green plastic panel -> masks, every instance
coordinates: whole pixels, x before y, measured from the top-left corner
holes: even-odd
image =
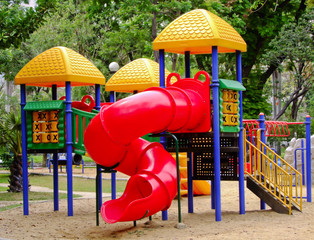
[[[245,91],[246,89],[240,82],[232,80],[220,79],[219,78],[220,88],[221,89],[226,89],[240,91]]]
[[[24,110],[27,111],[31,111],[48,110],[60,110],[64,108],[64,105],[62,100],[55,100],[51,101],[45,101],[29,102],[25,105]]]
[[[84,111],[74,108],[72,108],[72,137],[74,152],[79,154],[84,155],[86,152],[84,144],[84,134],[87,127],[91,120],[97,115],[98,111],[88,112]]]
[[[160,137],[151,137],[150,134],[148,134],[141,137],[142,138],[148,141],[153,142],[160,142]]]
[[[65,134],[65,110],[64,112],[65,106],[62,100],[55,100],[53,101],[31,102],[27,103],[24,109],[24,111],[26,107],[26,118],[27,140],[27,150],[36,150],[36,152],[46,152],[45,150],[65,149],[65,143],[66,139]],[[58,121],[59,125],[59,142],[55,143],[33,143],[33,111],[40,111],[42,110],[46,111],[59,110],[59,117]]]

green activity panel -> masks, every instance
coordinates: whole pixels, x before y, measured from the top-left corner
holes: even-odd
[[[219,80],[220,84],[219,97],[220,111],[219,115],[220,121],[220,132],[240,132],[239,121],[240,117],[239,110],[239,91],[243,91],[246,90],[242,84],[237,81],[231,80],[221,79]]]
[[[27,124],[27,149],[32,150],[62,149],[64,149],[65,145],[65,117],[64,104],[62,100],[55,100],[51,101],[28,102],[24,109],[27,114],[26,118]]]

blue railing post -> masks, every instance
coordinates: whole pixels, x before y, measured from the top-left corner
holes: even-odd
[[[301,154],[301,158],[302,172],[302,176],[306,175],[305,174],[304,167],[305,160],[304,162],[305,159],[304,156],[304,152],[305,148],[304,147],[304,139],[301,139],[301,149],[302,147]],[[305,180],[303,176],[302,179],[302,183],[300,184],[305,185]]]
[[[111,197],[112,199],[116,199],[116,172],[112,172],[111,175]],[[110,94],[110,102],[115,102],[116,100],[116,93],[113,91],[111,91]]]
[[[218,67],[218,50],[217,46],[212,46],[212,78],[213,100],[213,119],[214,141],[214,182],[215,188],[214,186],[215,194],[215,211],[216,221],[221,221],[221,188],[220,165],[220,133],[219,110],[219,90]]]
[[[264,113],[260,113],[259,115],[259,119],[258,120],[261,132],[261,142],[265,143],[265,118]],[[261,210],[265,210],[266,208],[265,202],[262,199],[260,202],[260,208]],[[264,147],[262,147],[261,151],[264,152]],[[261,164],[261,171],[262,169],[262,162],[260,164]],[[262,160],[263,156],[261,159],[261,162]],[[260,177],[262,177],[261,175]]]
[[[68,212],[68,216],[73,216],[73,189],[72,162],[72,144],[73,146],[72,137],[72,112],[71,105],[72,101],[71,100],[71,82],[66,82],[66,90],[65,88],[66,94],[66,102],[65,100],[66,108],[65,112],[66,114],[66,141],[67,161],[67,188]]]
[[[23,183],[23,211],[24,215],[29,215],[29,205],[28,184],[28,176],[27,155],[27,146],[26,117],[26,113],[24,110],[24,108],[26,104],[26,88],[25,84],[21,84],[20,87],[20,92],[21,104],[20,102],[21,108],[21,124],[22,130],[21,128],[22,134],[22,165],[23,173],[22,171]]]
[[[244,160],[243,143],[244,139],[243,138],[243,116],[242,95],[242,91],[239,91],[239,113],[240,117],[239,121],[240,125],[239,140],[239,206],[240,214],[245,214],[245,201],[244,182],[244,177],[245,179],[244,172]],[[242,68],[241,51],[236,51],[236,66],[237,72],[236,70],[237,76],[237,81],[242,84]]]
[[[53,162],[53,185],[54,203],[54,211],[58,211],[59,209],[59,194],[58,177],[58,153],[53,153],[53,158],[52,156]],[[57,85],[53,84],[55,85],[52,85],[52,100],[57,100]],[[50,160],[49,163],[50,165]]]
[[[311,119],[309,115],[307,115],[306,118],[305,122],[306,130],[306,176],[307,194],[307,202],[312,202],[311,189],[312,185],[311,176]]]
[[[187,176],[188,194],[188,213],[192,213],[194,212],[193,207],[193,178],[192,180],[193,173],[192,158],[192,154],[193,153],[189,152],[187,154]],[[191,52],[187,51],[185,53],[185,78],[191,78],[190,67],[190,53]]]

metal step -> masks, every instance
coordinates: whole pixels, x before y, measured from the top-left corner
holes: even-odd
[[[256,195],[261,199],[268,205],[276,212],[280,213],[289,214],[289,208],[286,206],[275,197],[273,196],[271,192],[268,191],[256,181],[251,177],[248,174],[247,176],[247,188],[249,189]]]

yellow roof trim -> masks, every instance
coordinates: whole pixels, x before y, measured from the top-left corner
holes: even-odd
[[[153,43],[153,49],[156,50],[163,49],[168,52],[183,54],[188,50],[192,54],[206,54],[212,52],[212,46],[217,46],[220,53],[225,52],[234,52],[238,50],[243,52],[247,52],[247,45],[243,39],[231,25],[216,15],[206,10],[201,9],[197,9],[182,15],[169,24],[156,38]]]
[[[141,58],[129,63],[116,72],[109,80],[106,84],[105,89],[106,91],[125,92],[132,92],[136,91],[140,92],[145,90],[150,87],[159,87],[159,64],[156,62],[149,59]],[[170,73],[166,68],[165,73],[165,77],[167,77]]]
[[[34,86],[50,87],[53,85],[57,85],[57,87],[61,87],[65,86],[65,82],[71,82],[71,86],[82,86],[98,84],[105,85],[105,78],[95,65],[94,65],[87,59],[78,53],[66,47],[55,47],[45,51],[34,58],[21,69],[15,78],[15,84],[24,84]]]

